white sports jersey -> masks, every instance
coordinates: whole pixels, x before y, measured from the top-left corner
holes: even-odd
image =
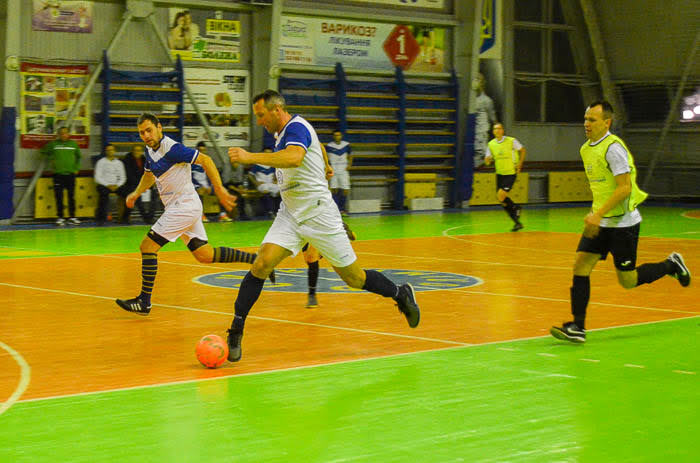
[[[326,149],[328,156],[330,165],[332,166],[334,170],[346,169],[348,164],[348,157],[351,153],[350,143],[342,139],[339,144],[334,141],[332,141],[326,144]]]
[[[191,165],[197,158],[199,154],[198,150],[186,147],[182,144],[166,136],[162,137],[159,148],[155,151],[148,147],[145,156],[146,160],[144,169],[151,172],[155,175],[157,188],[166,210],[169,204],[176,202],[180,198],[185,199],[191,197],[201,204],[192,182]]]
[[[321,213],[324,206],[334,205],[325,175],[325,165],[320,143],[317,135],[310,123],[298,115],[294,115],[281,131],[276,140],[275,151],[280,151],[290,145],[296,145],[304,148],[306,153],[300,166],[296,168],[277,168],[276,172],[278,183],[281,189],[282,205],[295,220],[300,223]]]

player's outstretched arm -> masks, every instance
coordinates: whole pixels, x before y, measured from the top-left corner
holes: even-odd
[[[145,171],[141,178],[139,183],[135,190],[128,195],[125,200],[126,206],[129,208],[133,208],[136,200],[147,190],[152,187],[155,182],[155,177],[153,173],[149,171]]]
[[[194,163],[201,166],[205,171],[212,185],[214,191],[222,206],[228,211],[232,210],[236,204],[236,200],[235,196],[231,195],[223,185],[220,175],[212,159],[207,155],[200,152]]]
[[[256,164],[261,164],[277,168],[294,168],[300,166],[306,153],[306,149],[298,145],[290,145],[282,150],[272,153],[252,153],[238,147],[233,147],[229,148],[228,152],[231,163]]]

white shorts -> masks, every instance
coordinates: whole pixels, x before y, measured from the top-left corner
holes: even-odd
[[[195,196],[179,199],[174,203],[168,206],[158,220],[151,228],[156,233],[171,242],[173,242],[182,235],[192,238],[198,238],[205,241],[209,241],[202,221],[203,206],[199,198]]]
[[[284,208],[280,209],[273,223],[263,240],[263,244],[270,243],[278,245],[292,252],[296,256],[307,241],[318,250],[321,255],[325,258],[335,267],[346,267],[352,264],[357,258],[344,229],[340,214],[334,203],[329,206],[322,206],[324,212],[299,224],[292,217]]]
[[[345,168],[337,171],[336,172],[334,168],[334,174],[330,180],[330,189],[337,189],[350,190],[350,177],[348,172]]]

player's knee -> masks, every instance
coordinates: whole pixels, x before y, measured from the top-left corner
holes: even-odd
[[[621,286],[625,289],[631,289],[636,287],[637,285],[637,279],[635,274],[634,278],[630,277],[626,277],[622,276],[618,277],[618,280]]]
[[[270,274],[274,267],[264,258],[259,254],[258,255],[253,263],[251,268],[251,272],[256,276],[260,278],[265,278]]]

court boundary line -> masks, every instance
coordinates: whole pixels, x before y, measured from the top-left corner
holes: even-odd
[[[21,354],[8,345],[0,341],[0,347],[9,353],[20,367],[20,378],[17,386],[7,400],[0,405],[0,415],[1,415],[11,408],[16,403],[17,403],[22,395],[26,390],[31,380],[31,367]]]
[[[412,355],[419,355],[438,352],[462,349],[469,349],[483,346],[487,346],[550,338],[551,335],[538,336],[486,342],[486,343],[446,347],[372,357],[331,362],[252,372],[219,376],[214,377],[185,380],[138,386],[68,394],[21,400],[17,403],[32,403],[70,398],[129,391],[181,385],[220,380],[228,380],[233,378],[255,376],[326,367],[402,357]],[[684,320],[700,318],[700,314],[693,316],[636,323],[591,329],[586,331],[604,331]]]

